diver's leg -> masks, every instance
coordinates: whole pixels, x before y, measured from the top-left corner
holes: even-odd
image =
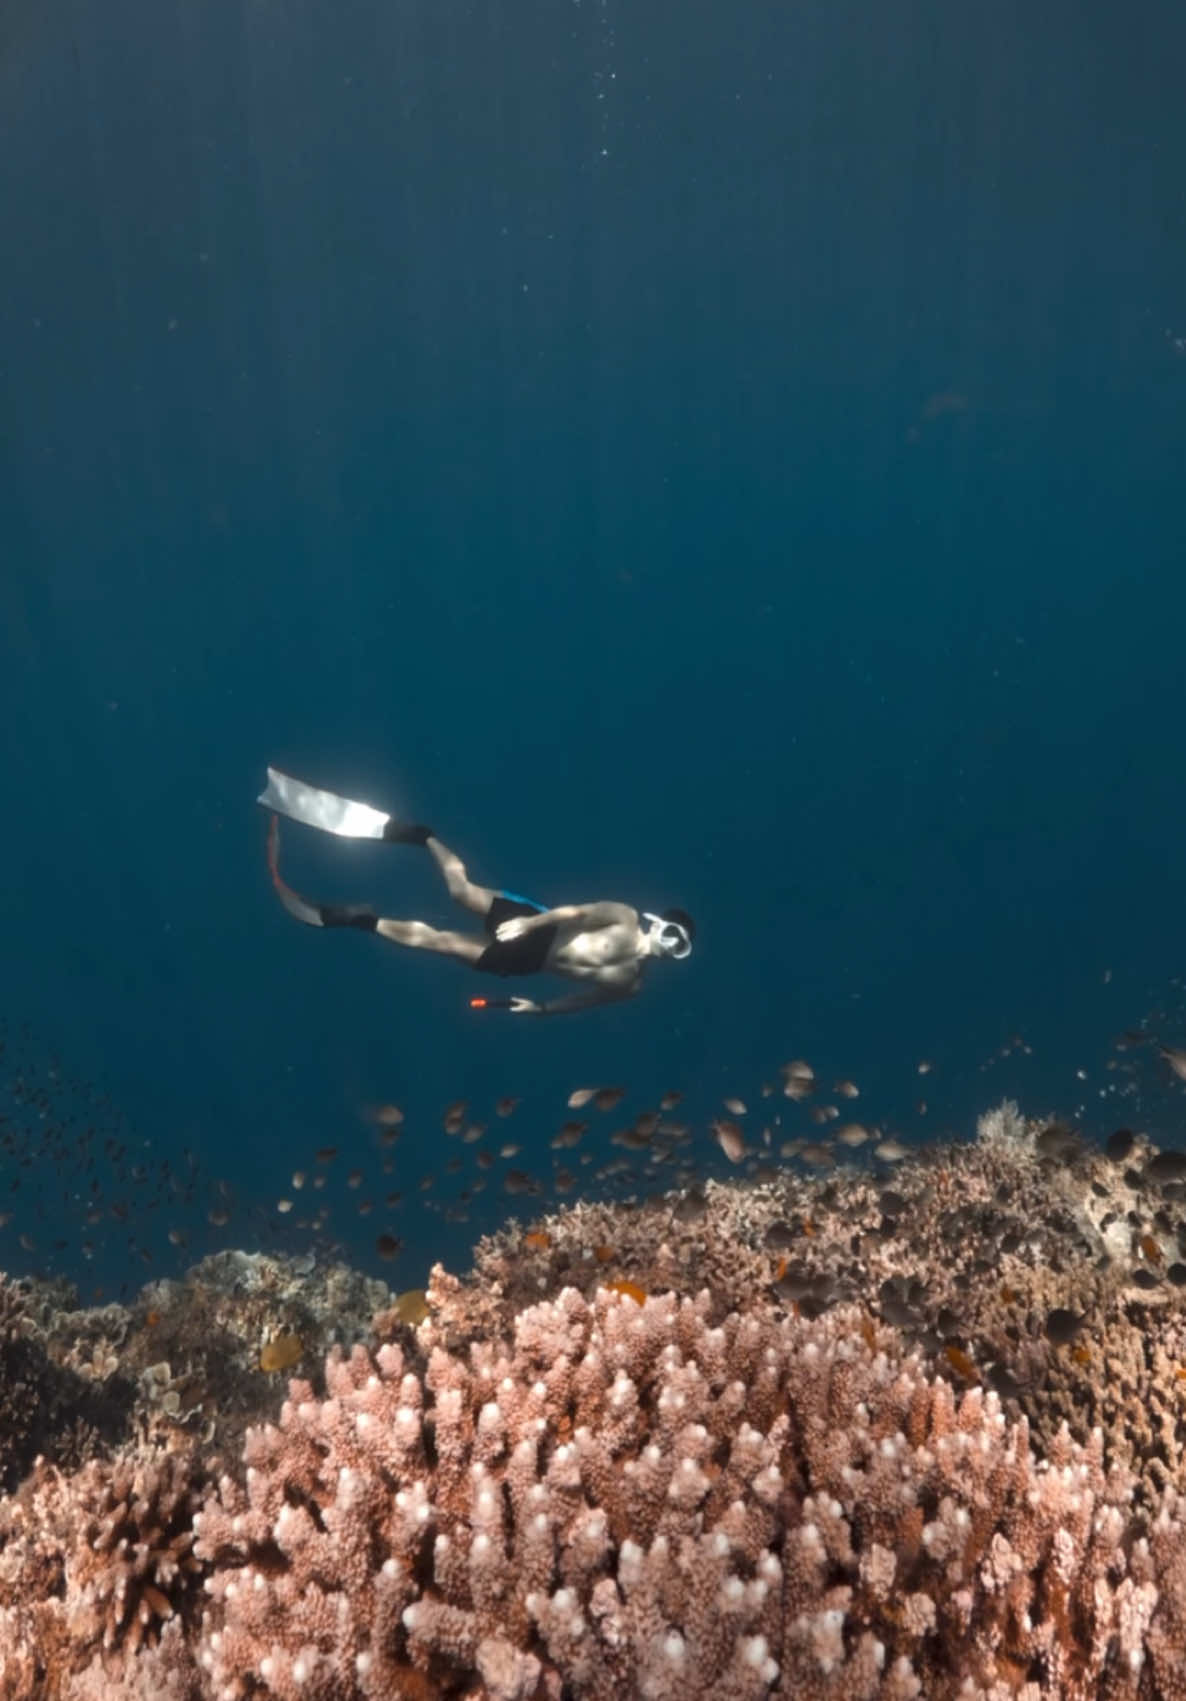
[[[414,948],[431,950],[472,963],[479,959],[490,942],[486,939],[437,929],[418,921],[405,921],[383,918],[366,905],[315,904],[294,891],[280,876],[278,864],[278,819],[274,814],[269,824],[268,843],[268,864],[273,884],[285,908],[297,919],[308,925],[331,928],[349,927],[362,931],[376,933],[392,942]]]
[[[380,917],[376,922],[374,930],[382,937],[398,944],[416,949],[424,949],[455,957],[470,963],[476,962],[488,947],[489,940],[446,930],[439,930],[419,921],[403,921]]]
[[[444,878],[450,897],[466,909],[483,916],[487,914],[497,894],[494,890],[471,882],[461,859],[430,833],[425,842],[426,847],[434,859]]]
[[[305,824],[344,836],[428,847],[444,877],[450,896],[469,911],[486,916],[496,894],[494,890],[471,882],[459,857],[447,848],[422,823],[414,823],[310,785],[269,766],[267,771],[268,785],[257,801],[265,807]]]

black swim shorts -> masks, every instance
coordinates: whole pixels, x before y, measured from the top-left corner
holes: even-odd
[[[557,930],[555,923],[533,930],[521,938],[506,942],[500,941],[494,936],[500,923],[514,916],[539,914],[538,906],[500,895],[495,896],[485,917],[485,930],[492,940],[473,965],[476,970],[502,977],[536,974],[542,970]]]

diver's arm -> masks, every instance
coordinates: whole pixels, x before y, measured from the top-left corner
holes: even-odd
[[[510,1001],[510,1009],[516,1013],[547,1015],[571,1013],[609,1003],[621,1001],[635,995],[640,983],[636,980],[628,984],[597,984],[582,992],[541,1002],[515,996]]]
[[[500,924],[495,933],[500,942],[513,940],[544,927],[561,927],[572,933],[593,931],[624,924],[638,925],[638,914],[632,907],[621,903],[607,901],[585,904],[560,906],[528,916],[514,916]]]

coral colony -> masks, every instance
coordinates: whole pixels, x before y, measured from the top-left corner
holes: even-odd
[[[7,1284],[0,1296],[4,1496],[0,1501],[0,1694],[5,1700],[274,1701],[911,1701],[1183,1701],[1186,1696],[1186,1163],[1127,1130],[1093,1146],[1062,1125],[1028,1125],[1010,1104],[982,1119],[975,1142],[894,1152],[879,1172],[854,1159],[822,1173],[781,1169],[686,1185],[640,1202],[573,1203],[485,1238],[465,1279],[435,1267],[425,1293],[399,1295],[348,1270],[275,1256],[219,1254],[125,1306],[67,1313],[31,1284]]]

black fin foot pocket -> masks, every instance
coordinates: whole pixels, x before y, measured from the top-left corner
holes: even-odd
[[[376,913],[363,906],[333,905],[322,905],[319,910],[321,925],[325,927],[348,927],[371,932],[375,931],[379,918]]]
[[[412,845],[424,847],[432,833],[430,828],[422,824],[406,823],[390,818],[384,827],[383,838],[387,842]]]

